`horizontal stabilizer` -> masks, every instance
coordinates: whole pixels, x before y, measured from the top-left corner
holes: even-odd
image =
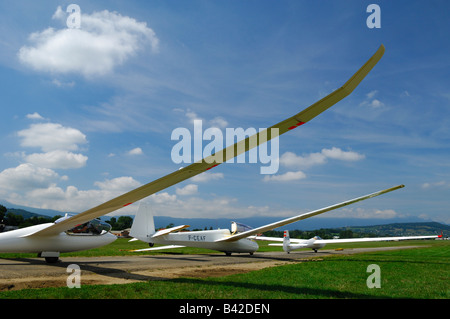
[[[182,248],[187,246],[175,245],[166,245],[168,246],[163,246],[148,248],[143,249],[131,250],[131,252],[135,252],[152,251],[161,250],[177,248]]]

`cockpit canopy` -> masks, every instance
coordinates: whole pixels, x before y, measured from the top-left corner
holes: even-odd
[[[95,219],[88,222],[81,224],[78,225],[73,228],[66,231],[67,235],[101,235],[106,233],[110,231],[111,229],[111,225],[98,219]],[[61,221],[71,217],[67,214],[63,217],[62,217],[55,221],[55,223],[61,222]]]
[[[233,221],[231,224],[231,232],[232,234],[245,232],[246,231],[253,229],[253,228],[244,224],[236,222]]]

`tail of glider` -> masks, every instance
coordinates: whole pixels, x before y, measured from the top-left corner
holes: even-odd
[[[269,128],[236,143],[216,153],[190,165],[133,190],[63,221],[41,230],[28,234],[27,237],[55,235],[73,227],[78,224],[83,223],[122,208],[162,190],[204,172],[225,162],[286,132],[296,128],[304,124],[320,114],[350,94],[359,84],[378,62],[384,54],[385,49],[382,44],[372,57],[341,87],[297,114],[288,118]]]
[[[283,249],[284,251],[289,253],[290,249],[289,246],[290,248],[290,238],[289,231],[287,230],[284,231],[283,242]]]
[[[150,206],[144,203],[141,203],[138,210],[137,214],[135,216],[130,232],[130,236],[145,242],[151,243],[152,239],[166,235],[170,233],[178,231],[189,227],[189,225],[185,225],[177,226],[170,228],[156,231],[155,229],[154,218]]]
[[[151,207],[145,203],[141,203],[138,210],[137,214],[135,216],[130,232],[130,236],[136,238],[145,242],[148,242],[148,238],[155,234],[155,228],[153,215],[151,211]]]

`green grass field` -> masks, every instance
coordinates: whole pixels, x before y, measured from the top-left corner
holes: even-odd
[[[28,289],[0,293],[0,299],[11,298],[45,298],[66,299],[70,298],[81,299],[139,299],[143,298],[160,299],[234,299],[238,298],[251,299],[297,299],[301,298],[316,299],[331,299],[335,298],[356,299],[381,298],[386,299],[396,298],[435,299],[450,299],[450,243],[446,241],[406,241],[408,242],[382,243],[367,243],[363,246],[422,245],[420,248],[318,258],[307,262],[299,262],[241,274],[210,278],[182,278],[164,281],[154,281],[121,285],[105,285],[83,286],[79,289],[60,288]],[[137,248],[142,247],[143,243],[129,243],[125,240],[119,240],[108,246],[95,250],[70,255],[89,255],[93,256],[131,253],[120,249]],[[367,272],[367,267],[373,264],[380,266],[380,288],[368,288],[366,281],[373,272]],[[179,249],[177,253],[204,253],[209,251],[186,248]],[[329,245],[325,249],[359,247],[363,244],[347,244],[336,247]],[[274,249],[264,245],[261,250]]]

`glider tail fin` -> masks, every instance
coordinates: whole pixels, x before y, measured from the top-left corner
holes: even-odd
[[[130,233],[131,236],[145,242],[150,242],[150,238],[155,232],[155,227],[153,215],[150,206],[144,203],[141,203],[133,221]]]
[[[291,249],[290,248],[290,238],[289,231],[287,230],[284,231],[283,242],[283,250],[288,253],[289,253]]]

